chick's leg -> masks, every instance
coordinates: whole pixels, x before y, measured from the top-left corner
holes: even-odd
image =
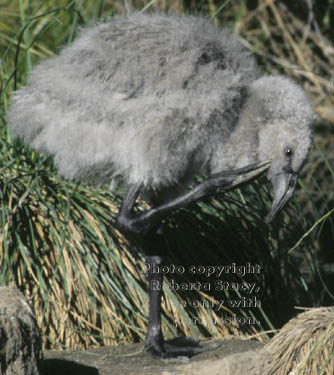
[[[158,268],[163,264],[163,258],[166,252],[166,248],[161,223],[163,219],[178,209],[186,206],[192,202],[197,201],[207,196],[222,192],[235,186],[257,175],[265,170],[269,165],[257,163],[234,171],[224,172],[214,175],[188,192],[180,195],[146,211],[138,213],[134,212],[134,208],[135,202],[141,190],[141,185],[136,185],[130,186],[124,198],[119,212],[116,218],[116,227],[131,241],[137,246],[140,246],[149,256],[147,257],[149,286],[149,319],[147,333],[145,342],[145,346],[152,355],[162,358],[167,358],[183,356],[189,356],[217,347],[217,343],[210,344],[206,346],[200,346],[198,341],[191,338],[176,338],[172,340],[164,341],[161,329],[161,301],[163,280],[163,276]]]

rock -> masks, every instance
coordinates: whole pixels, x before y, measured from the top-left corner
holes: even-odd
[[[78,350],[54,351],[45,352],[45,367],[48,375],[68,374],[93,375],[198,375],[206,374],[215,375],[262,375],[260,368],[262,364],[262,355],[261,350],[263,344],[255,341],[235,339],[221,341],[222,345],[216,349],[199,354],[190,359],[164,360],[153,358],[148,354],[142,351],[143,344],[135,344],[113,347],[104,347],[82,351]]]
[[[19,291],[6,287],[0,287],[0,375],[36,375],[40,374],[40,367],[42,358],[41,341],[40,332],[33,313],[24,296]]]

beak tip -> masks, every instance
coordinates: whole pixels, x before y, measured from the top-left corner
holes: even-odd
[[[284,178],[284,174],[277,175],[275,179],[272,181],[274,190],[274,197],[272,205],[270,211],[265,218],[264,221],[266,224],[270,224],[284,207],[289,200],[292,196],[296,186],[298,175],[297,173],[288,174],[286,179]]]

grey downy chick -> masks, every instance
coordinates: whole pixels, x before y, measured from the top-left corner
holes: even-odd
[[[158,14],[152,15],[135,15],[128,18],[113,17],[109,22],[83,29],[73,44],[61,51],[60,55],[42,62],[32,72],[28,85],[15,93],[9,116],[10,129],[34,148],[55,155],[55,162],[61,174],[69,179],[84,179],[109,180],[127,185],[141,183],[142,189],[157,192],[175,187],[182,188],[185,181],[195,174],[206,176],[231,168],[238,168],[257,161],[273,160],[268,176],[274,185],[276,203],[288,184],[294,185],[295,179],[286,179],[283,168],[290,166],[297,173],[304,161],[311,143],[311,124],[315,117],[310,103],[302,89],[286,78],[280,77],[259,78],[254,58],[235,39],[228,29],[220,30],[202,18]]]
[[[127,18],[113,17],[108,22],[82,29],[75,41],[57,56],[42,62],[32,71],[28,85],[15,93],[9,113],[9,125],[13,133],[38,150],[54,155],[56,165],[63,176],[70,179],[112,180],[114,185],[123,184],[128,188],[115,223],[126,235],[151,239],[151,248],[157,249],[161,220],[174,210],[210,194],[232,187],[267,169],[267,176],[273,186],[274,200],[267,220],[271,221],[291,197],[295,188],[298,174],[307,156],[311,143],[311,127],[316,117],[304,91],[290,80],[281,76],[259,77],[255,61],[248,51],[239,44],[229,30],[219,29],[202,18],[188,16],[156,14],[134,14]],[[160,305],[161,291],[150,291],[149,323],[146,342],[153,354],[161,356],[191,355],[201,350],[189,344],[182,352],[163,340],[160,325]],[[135,215],[132,208],[139,193],[146,193],[159,204],[151,210]],[[202,175],[207,179],[196,188],[186,192],[187,183],[195,175]],[[150,257],[152,264],[162,264],[162,252]],[[149,274],[149,278],[162,276]]]

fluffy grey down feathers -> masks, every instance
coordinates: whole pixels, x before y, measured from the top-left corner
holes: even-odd
[[[273,175],[285,147],[291,142],[296,148],[295,169],[300,169],[310,146],[310,126],[315,118],[312,108],[302,89],[286,78],[278,77],[259,78],[254,58],[235,39],[228,30],[217,28],[202,18],[162,14],[146,15],[135,14],[127,18],[113,17],[108,22],[83,29],[72,45],[63,49],[60,55],[42,62],[32,71],[29,84],[15,93],[9,116],[11,130],[35,148],[53,155],[60,173],[70,179],[94,178],[98,180],[111,179],[128,184],[141,182],[145,187],[156,190],[180,183],[194,174],[207,175],[231,168],[241,167],[258,160],[273,159],[273,166],[269,174]]]

